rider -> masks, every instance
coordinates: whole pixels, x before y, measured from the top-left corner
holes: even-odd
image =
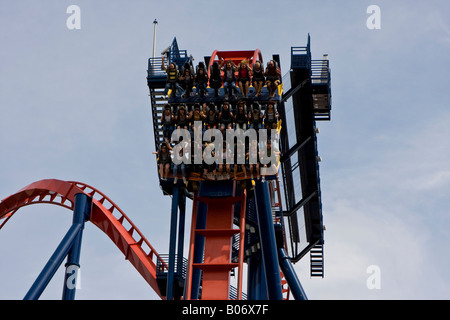
[[[274,60],[270,60],[267,65],[265,73],[266,80],[266,84],[269,91],[269,96],[274,98],[276,90],[278,86],[281,82],[281,73],[278,67],[277,68],[277,64]]]
[[[223,85],[225,93],[225,99],[228,99],[228,96],[233,94],[233,92],[235,93],[237,98],[236,76],[235,73],[236,69],[236,65],[234,64],[232,60],[228,60],[223,68],[222,67],[225,61],[222,57],[221,67],[224,74],[224,78]]]
[[[167,95],[169,89],[172,89],[173,96],[176,97],[176,93],[177,89],[183,96],[184,92],[184,91],[178,82],[179,80],[179,73],[177,65],[173,62],[169,64],[169,67],[166,67],[164,63],[165,57],[166,56],[162,56],[162,69],[166,71],[167,75],[167,81],[164,92],[164,95]]]

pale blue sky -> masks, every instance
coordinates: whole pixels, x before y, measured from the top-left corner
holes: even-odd
[[[331,122],[319,123],[318,148],[322,160],[320,167],[325,233],[325,279],[310,279],[308,258],[295,266],[309,299],[450,299],[448,267],[450,171],[448,167],[450,150],[448,71],[450,67],[450,6],[447,1],[290,1],[246,3],[232,0],[218,10],[208,1],[127,1],[1,1],[0,22],[0,105],[2,124],[0,128],[0,200],[32,182],[47,178],[82,181],[103,191],[126,212],[160,254],[168,252],[170,198],[163,196],[157,184],[152,125],[146,78],[147,58],[152,54],[153,20],[158,19],[156,53],[160,53],[176,36],[180,49],[186,49],[198,62],[215,50],[243,50],[260,48],[266,61],[274,54],[280,54],[283,75],[289,70],[291,46],[305,46],[310,32],[313,59],[320,59],[324,53],[329,54],[332,77],[333,110]],[[22,299],[70,225],[71,213],[59,207],[40,205],[22,208],[0,232],[0,299]],[[92,225],[88,225],[84,234],[81,262],[81,289],[77,294],[78,299],[157,299],[152,290],[108,238]],[[373,3],[381,8],[381,30],[368,30],[366,8]],[[81,8],[81,30],[68,30],[66,9],[73,3]],[[369,265],[378,265],[381,271],[381,290],[369,290],[366,285]],[[63,275],[60,271],[42,298],[60,299]]]

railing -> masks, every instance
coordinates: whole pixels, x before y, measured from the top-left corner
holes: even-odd
[[[308,53],[308,48],[307,46],[305,47],[291,47],[291,55],[307,55]]]
[[[319,60],[312,60],[311,69],[311,82],[313,86],[313,104],[315,112],[314,120],[330,120],[331,100],[331,80],[330,73],[329,62],[326,56],[323,57],[327,59]]]
[[[158,275],[165,274],[167,273],[167,267],[169,264],[169,254],[160,254],[158,257],[156,267],[156,271]],[[176,262],[174,268],[174,273],[179,275],[183,279],[187,278],[186,277],[188,260],[186,258],[182,257],[181,270],[180,269],[179,259],[178,255],[175,255],[175,260]]]
[[[178,50],[174,48],[173,47],[169,54],[169,61],[172,62],[178,62],[178,60],[185,60],[188,58],[187,51],[188,50]]]
[[[167,274],[167,266],[169,263],[169,254],[162,254],[158,256],[156,268],[157,272],[157,275],[163,275]],[[182,261],[181,272],[179,272],[178,255],[175,255],[175,259],[176,261],[175,266],[174,273],[181,277],[182,280],[186,279],[187,269],[188,260],[182,256]],[[231,285],[230,284],[229,299],[232,300],[236,300],[238,296],[237,288]],[[247,300],[247,296],[243,291],[242,296],[242,300]]]
[[[229,295],[229,299],[232,300],[237,300],[238,295],[237,288],[231,285],[230,286]],[[243,291],[242,293],[242,300],[247,300],[247,293],[246,295]]]
[[[148,58],[148,67],[147,74],[148,72],[147,78],[148,80],[155,79],[166,78],[166,71],[162,67],[162,57],[157,57],[153,58]],[[187,55],[186,50],[179,50],[183,53],[180,55],[169,54],[169,58],[164,61],[165,66],[168,67],[169,64],[173,62],[178,65],[179,71],[184,66],[185,62],[189,61],[190,58]]]
[[[329,60],[312,60],[311,63],[311,80],[312,84],[328,84],[330,80]]]
[[[153,58],[149,58],[148,61],[148,71],[147,69],[148,74],[148,78],[163,77],[167,76],[166,75],[166,73],[162,68],[162,58],[160,57],[157,57]]]
[[[306,47],[291,47],[291,69],[294,68],[305,68],[310,69],[311,63],[310,39],[310,38],[309,34],[308,36],[308,40],[307,45]]]
[[[308,47],[292,47],[291,50],[291,68],[304,68],[309,69],[311,61],[311,57],[309,52]]]

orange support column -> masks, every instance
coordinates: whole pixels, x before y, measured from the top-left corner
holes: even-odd
[[[234,204],[241,198],[227,197],[222,198],[199,198],[199,201],[207,203],[208,208],[206,229],[200,230],[196,229],[196,233],[205,236],[205,240],[204,259],[203,263],[197,263],[193,266],[202,269],[203,273],[202,296],[202,300],[225,300],[229,299],[230,269],[240,266],[238,263],[231,263],[232,243],[232,237],[235,233],[239,233],[240,229],[233,229],[233,224]]]
[[[192,285],[194,269],[202,270],[202,287],[200,300],[228,300],[230,296],[230,271],[234,268],[238,268],[238,299],[242,299],[242,271],[244,251],[245,218],[246,202],[246,191],[243,189],[241,196],[236,196],[236,185],[228,183],[221,185],[205,185],[204,189],[200,192],[201,196],[194,195],[191,235],[186,285],[186,300],[191,298],[190,291],[195,290]],[[239,234],[239,257],[237,262],[232,262],[232,241],[234,234]],[[239,225],[234,228],[234,222],[235,206],[240,203],[240,214]],[[200,206],[205,209],[204,223],[197,224],[198,215],[197,211]],[[196,242],[199,236],[205,241]],[[200,262],[198,256],[203,257]]]

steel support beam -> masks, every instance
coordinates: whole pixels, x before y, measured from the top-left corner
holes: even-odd
[[[80,224],[82,227],[74,239],[72,246],[68,253],[66,265],[65,264],[66,269],[64,281],[62,300],[74,300],[78,282],[79,280],[80,258],[81,251],[82,237],[85,221],[90,218],[91,206],[90,198],[86,194],[80,193],[75,195],[73,224]]]
[[[265,272],[268,296],[269,300],[283,300],[282,292],[281,277],[279,267],[276,241],[271,206],[268,182],[255,181],[255,187],[256,207],[258,222],[263,263]]]
[[[177,224],[178,203],[179,195],[179,189],[176,184],[173,188],[172,200],[171,213],[170,236],[169,245],[169,260],[167,282],[167,295],[166,293],[167,300],[173,300],[174,296],[173,294],[174,282],[175,259],[176,253]]]
[[[290,289],[293,295],[296,300],[307,300],[306,294],[298,278],[291,262],[284,248],[279,248],[278,253],[280,262],[280,266]]]
[[[25,296],[23,300],[37,300],[41,295],[54,275],[66,256],[71,252],[69,259],[70,265],[79,265],[79,261],[81,244],[82,232],[84,228],[84,222],[90,218],[90,200],[88,196],[82,193],[80,193],[75,195],[74,213],[72,225],[39,275]],[[67,269],[64,284],[63,299],[73,299],[75,294],[74,291],[68,292],[66,289],[68,281],[73,279],[68,277]]]
[[[196,228],[197,229],[206,229],[207,208],[207,204],[199,201],[197,203]],[[192,280],[191,299],[199,299],[199,291],[201,283],[202,271],[198,268],[193,268],[192,273]],[[203,256],[205,244],[205,237],[201,235],[195,235],[195,249],[193,259],[193,263],[201,263],[203,259]]]

